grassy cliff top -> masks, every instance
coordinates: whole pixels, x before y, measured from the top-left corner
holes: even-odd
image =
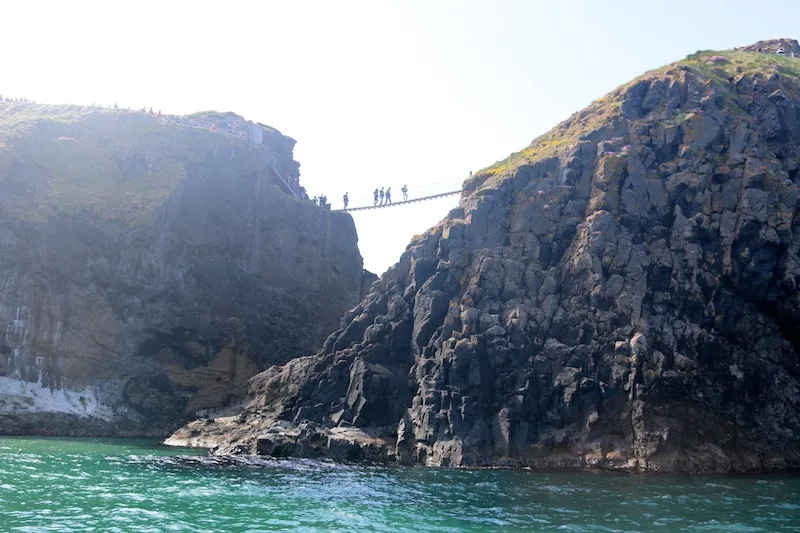
[[[20,216],[39,219],[52,215],[86,212],[129,225],[139,225],[151,219],[155,212],[186,178],[188,168],[203,161],[209,154],[230,146],[243,147],[247,142],[137,111],[76,106],[2,102],[0,109],[0,205]]]
[[[682,60],[648,72],[636,79],[619,87],[561,123],[545,134],[533,140],[528,147],[478,172],[464,184],[465,188],[473,188],[478,184],[489,186],[513,174],[520,166],[562,155],[581,141],[622,117],[621,109],[624,101],[628,98],[630,89],[643,81],[651,82],[661,78],[668,83],[682,80],[687,73],[693,73],[701,83],[713,84],[731,104],[739,106],[731,80],[746,76],[767,78],[776,74],[795,81],[800,87],[800,58],[745,50],[727,50],[723,51],[700,51]]]

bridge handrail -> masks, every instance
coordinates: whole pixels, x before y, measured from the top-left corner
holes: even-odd
[[[270,151],[268,155],[271,160],[273,170],[284,184],[292,195],[299,199],[303,199],[302,192],[298,186],[290,179],[290,173],[283,168],[278,162],[274,154]]]

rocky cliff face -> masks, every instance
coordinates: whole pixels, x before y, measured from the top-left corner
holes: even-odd
[[[0,107],[0,433],[82,435],[166,435],[184,420],[242,399],[248,378],[269,366],[317,350],[344,312],[362,299],[362,266],[354,224],[349,215],[326,211],[296,200],[279,189],[265,150],[279,154],[283,168],[297,169],[290,152],[294,141],[268,129],[265,146],[143,113],[96,109],[2,103]]]
[[[214,446],[213,453],[252,453],[380,460],[447,466],[595,467],[632,470],[699,472],[760,471],[800,466],[800,234],[800,59],[741,50],[700,53],[641,77],[592,104],[519,152],[465,182],[460,207],[411,245],[317,353],[270,369],[251,380],[250,396],[238,416],[196,421],[175,434],[170,442]]]

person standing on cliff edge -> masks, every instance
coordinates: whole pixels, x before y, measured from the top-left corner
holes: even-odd
[[[344,209],[347,210],[349,202],[349,200],[348,193],[345,193],[343,197],[343,199]]]
[[[401,190],[403,197],[403,201],[407,201],[408,199],[408,192],[407,185],[404,185],[401,189]]]
[[[376,206],[378,205],[379,195],[379,190],[376,188],[373,193],[374,199],[374,206]]]
[[[384,189],[382,186],[379,192],[380,201],[380,205],[383,205],[384,203],[384,198],[385,196]]]
[[[392,203],[391,198],[391,187],[390,187],[386,189],[385,194],[385,205],[391,204]]]

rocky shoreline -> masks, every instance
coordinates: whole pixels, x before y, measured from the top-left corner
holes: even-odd
[[[310,422],[294,425],[280,420],[261,426],[250,424],[249,429],[254,439],[231,444],[231,436],[241,419],[237,416],[230,419],[208,420],[192,424],[193,430],[180,430],[164,442],[171,446],[208,449],[209,453],[203,460],[220,465],[274,465],[274,459],[313,459],[355,464],[396,465],[408,466],[416,463],[398,457],[395,452],[397,443],[393,428],[325,428]],[[712,445],[706,448],[707,455],[656,457],[641,465],[636,459],[614,458],[593,456],[577,457],[572,454],[550,455],[531,461],[509,459],[488,464],[456,465],[434,465],[440,467],[453,467],[479,470],[484,469],[534,470],[541,471],[592,470],[627,473],[741,474],[764,473],[784,471],[800,471],[800,466],[777,452],[768,458],[753,452],[731,457]],[[718,460],[710,464],[710,456]]]

